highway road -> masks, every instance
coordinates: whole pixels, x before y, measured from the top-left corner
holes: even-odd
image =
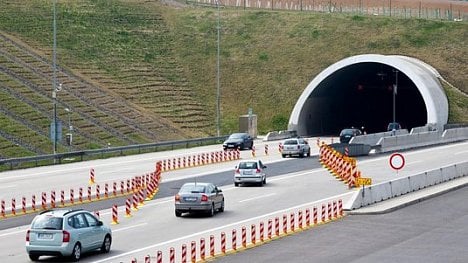
[[[119,224],[112,225],[114,240],[111,253],[106,255],[98,254],[87,255],[82,262],[131,262],[132,257],[141,261],[148,254],[154,258],[158,250],[163,251],[163,257],[167,259],[169,248],[174,247],[179,252],[182,244],[188,244],[192,241],[199,241],[201,237],[208,241],[211,234],[219,238],[221,232],[230,233],[236,228],[240,234],[241,227],[255,224],[296,211],[321,205],[330,201],[340,199],[347,202],[354,192],[332,176],[319,165],[316,157],[297,159],[290,158],[282,159],[278,153],[264,156],[258,151],[256,156],[266,163],[271,174],[265,187],[246,187],[234,188],[232,182],[232,173],[236,162],[229,162],[185,169],[163,173],[163,181],[159,193],[154,200],[149,201],[130,218],[123,217],[124,207],[119,208],[120,213]],[[49,190],[53,186],[73,187],[78,183],[87,183],[89,167],[99,167],[98,181],[115,180],[147,172],[154,168],[154,162],[164,154],[169,156],[184,154],[184,150],[175,152],[123,157],[61,166],[36,168],[20,171],[14,171],[0,174],[1,186],[16,185],[6,188],[10,194],[21,196],[23,192],[32,193],[38,188]],[[372,177],[374,182],[378,182],[425,171],[463,161],[468,160],[467,142],[405,152],[407,163],[404,169],[397,175],[388,165],[388,155],[359,158],[357,167],[362,170],[365,177]],[[188,216],[178,219],[174,215],[173,195],[185,180],[210,180],[221,186],[226,197],[226,211],[209,218],[198,216]],[[29,262],[23,246],[27,224],[0,230],[0,262]],[[103,210],[100,215],[105,223],[111,223],[110,210]],[[213,146],[200,149],[191,149],[190,152],[211,151]],[[250,152],[244,151],[241,158],[251,158]],[[326,228],[335,223],[322,225]],[[76,175],[87,172],[84,176]],[[27,182],[35,179],[35,183]],[[53,263],[58,259],[51,259]]]
[[[271,242],[254,249],[220,258],[217,262],[222,263],[235,263],[254,262],[258,263],[285,262],[305,263],[314,262],[390,263],[399,262],[424,263],[438,263],[442,262],[451,263],[459,263],[468,262],[468,203],[466,199],[468,195],[468,186],[460,189],[441,195],[387,214],[377,215],[350,215],[336,222],[311,229],[282,239],[278,242]]]

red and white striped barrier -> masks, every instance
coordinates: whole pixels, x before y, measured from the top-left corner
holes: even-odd
[[[0,213],[2,217],[6,217],[6,214],[5,209],[6,209],[5,205],[5,201],[3,200],[1,200],[1,206]]]
[[[322,204],[321,218],[321,222],[324,223],[326,220],[326,205],[324,204]]]
[[[283,234],[287,234],[287,216],[285,213],[283,216]]]
[[[50,199],[51,203],[51,208],[55,208],[56,206],[55,202],[56,200],[55,192],[53,189],[51,192],[51,198],[50,196],[51,200]]]
[[[79,189],[79,202],[82,203],[83,203],[83,189],[81,186]]]
[[[186,244],[182,244],[181,255],[181,261],[182,263],[186,263],[187,255],[187,249]]]
[[[210,235],[210,257],[214,257],[215,253],[215,239],[214,235]]]
[[[221,251],[224,255],[226,252],[226,234],[223,232],[221,232]]]
[[[92,188],[89,186],[88,185],[87,192],[87,197],[89,202],[93,201],[92,200]]]
[[[26,197],[22,197],[22,210],[23,214],[26,214]]]
[[[108,183],[105,183],[105,188],[104,195],[106,199],[109,198],[109,188]]]
[[[16,215],[16,202],[15,198],[12,198],[11,203],[11,211],[12,215]]]
[[[32,208],[35,213],[36,210],[36,196],[34,195],[32,195],[32,199],[31,202]]]
[[[124,216],[129,217],[133,216],[131,214],[131,201],[132,200],[128,199],[126,201],[126,215]]]
[[[266,156],[267,154],[268,156],[268,144],[265,144],[264,148],[265,147],[264,151]]]
[[[295,230],[295,214],[296,213],[292,212],[290,214],[290,228],[293,233]]]
[[[306,227],[309,227],[310,225],[310,210],[308,207],[306,210]]]
[[[200,256],[201,260],[205,260],[205,240],[206,239],[202,238],[200,240]]]
[[[45,210],[47,209],[47,194],[44,192],[42,192],[42,201],[41,199],[42,203],[41,201],[42,207],[42,209]]]
[[[73,206],[74,202],[74,189],[70,189],[70,193],[69,191],[70,195],[70,202]]]
[[[157,261],[155,262],[160,263],[164,262],[162,260],[162,251],[159,251],[158,249],[157,254]]]
[[[237,250],[237,238],[236,229],[233,229],[232,232],[232,248],[234,251]]]
[[[118,212],[117,205],[114,204],[112,207],[112,220],[111,224],[119,224],[118,219]]]
[[[260,241],[263,242],[264,240],[264,223],[262,220],[259,225],[259,229]]]
[[[273,223],[272,219],[270,219],[268,220],[267,233],[267,238],[270,239],[272,238],[272,227]]]
[[[243,248],[246,248],[247,244],[247,236],[246,238],[247,234],[246,228],[244,225],[241,230],[241,235],[242,241],[241,243]]]
[[[89,173],[90,178],[89,180],[89,184],[91,184],[91,185],[95,183],[95,172],[94,168],[91,168],[90,171],[90,175]]]
[[[175,250],[172,246],[170,249],[170,252],[169,257],[170,263],[175,263]]]
[[[151,263],[151,260],[150,255],[146,255],[144,259],[144,262],[147,263]]]
[[[253,224],[251,226],[251,242],[254,246],[256,243],[256,226],[257,225]]]
[[[96,196],[97,200],[100,200],[100,186],[98,183],[96,186]]]
[[[313,208],[313,223],[314,225],[318,224],[318,209],[315,205]]]
[[[196,243],[197,242],[193,241],[191,243],[191,263],[195,263],[196,261]]]
[[[278,236],[280,235],[280,221],[279,217],[275,217],[275,235]]]

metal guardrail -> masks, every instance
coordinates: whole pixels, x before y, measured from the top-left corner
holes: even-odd
[[[15,158],[1,159],[0,162],[0,170],[10,170],[29,167],[50,165],[55,164],[60,164],[70,162],[84,161],[90,159],[104,158],[152,152],[156,152],[164,150],[171,150],[184,148],[188,148],[205,145],[210,145],[220,143],[225,140],[228,136],[200,138],[186,140],[162,142],[145,144],[105,148],[101,149],[87,150],[36,156]]]

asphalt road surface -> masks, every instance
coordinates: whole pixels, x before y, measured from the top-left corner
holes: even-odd
[[[413,263],[468,262],[468,187],[459,189],[398,210],[390,213],[378,215],[350,215],[330,224],[319,226],[263,245],[252,249],[220,258],[215,261],[221,263],[254,262],[258,263],[285,262],[329,262],[380,263],[409,262]]]

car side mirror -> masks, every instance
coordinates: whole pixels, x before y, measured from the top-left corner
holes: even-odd
[[[98,221],[97,226],[103,226],[103,222],[102,221]]]
[[[264,165],[263,168],[267,168],[268,167]]]
[[[218,188],[216,189],[218,193],[222,192],[222,190]]]

